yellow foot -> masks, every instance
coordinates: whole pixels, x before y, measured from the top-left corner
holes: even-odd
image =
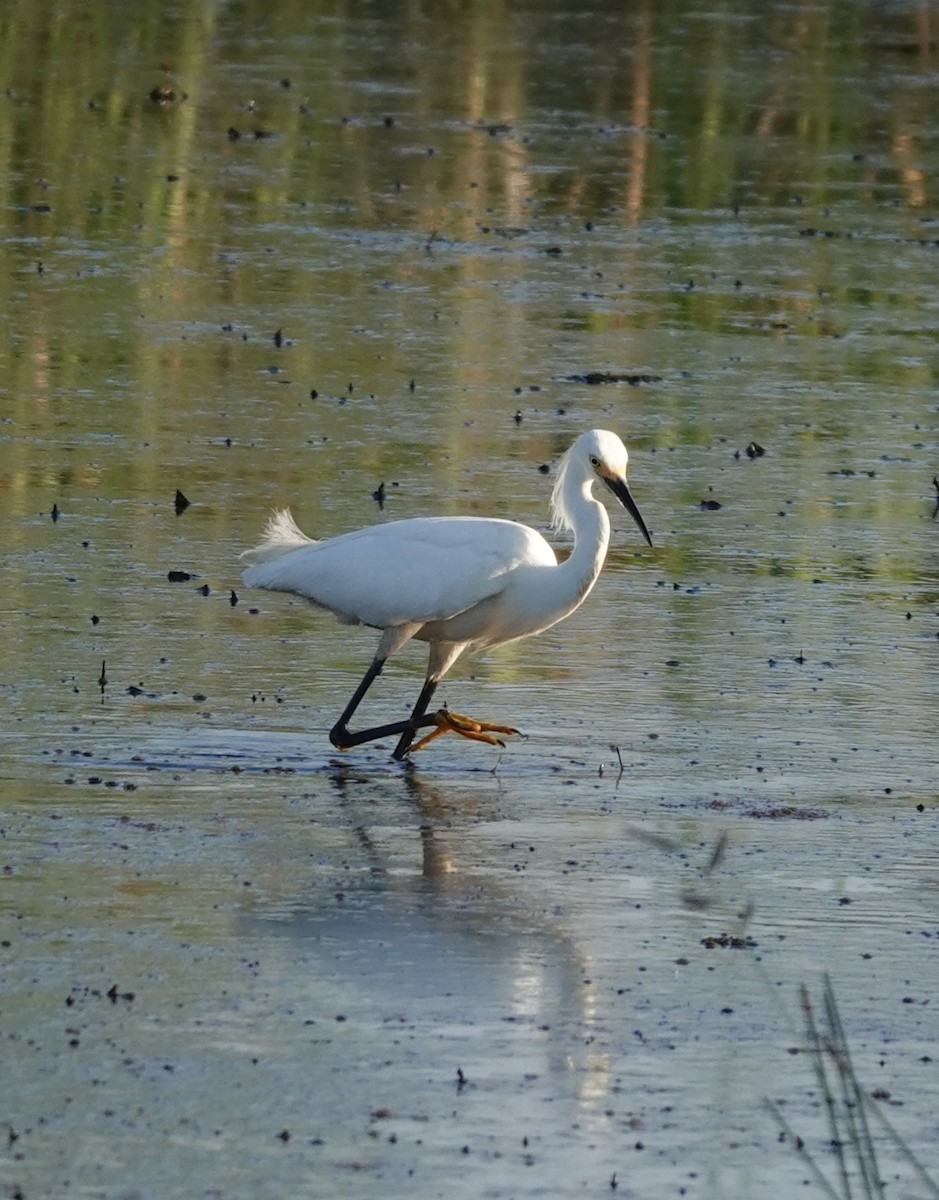
[[[452,732],[472,740],[504,747],[505,743],[496,734],[514,735],[520,732],[516,729],[502,725],[480,722],[442,707],[432,716],[437,727],[430,733],[422,738],[411,747],[411,753],[423,749],[436,738],[447,732]]]

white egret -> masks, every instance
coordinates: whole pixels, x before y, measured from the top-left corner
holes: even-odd
[[[627,449],[614,433],[596,429],[582,434],[561,458],[551,499],[552,522],[555,529],[574,531],[574,549],[562,563],[539,532],[510,520],[469,517],[435,517],[398,520],[315,542],[300,531],[287,509],[273,513],[259,545],[241,556],[249,564],[242,577],[248,586],[295,594],[332,613],[343,623],[367,625],[382,631],[377,653],[329,736],[336,748],[345,749],[386,736],[399,736],[393,756],[399,760],[448,730],[489,744],[502,744],[497,735],[518,732],[510,727],[478,722],[445,709],[426,715],[439,681],[466,649],[476,651],[544,631],[572,613],[592,590],[606,557],[611,527],[606,508],[591,494],[594,481],[601,480],[628,510],[649,546],[652,540],[626,483]],[[348,723],[389,656],[413,638],[430,644],[425,682],[409,719],[350,732]],[[417,730],[431,725],[434,731],[412,746]]]

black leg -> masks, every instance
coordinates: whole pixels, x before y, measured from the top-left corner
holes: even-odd
[[[419,726],[417,722],[424,716],[437,686],[437,681],[428,679],[424,685],[413,710],[408,724],[401,734],[399,741],[393,753],[393,757],[397,760],[403,760],[406,756]]]
[[[330,741],[340,749],[357,743],[348,740],[351,736],[347,729],[347,724],[356,710],[371,685],[382,671],[385,659],[376,658],[372,662],[343,712],[340,716],[330,732]]]
[[[343,750],[384,737],[400,735],[400,741],[394,753],[396,759],[403,760],[418,728],[435,724],[433,718],[424,715],[437,684],[426,681],[409,719],[353,732],[348,729],[348,723],[371,685],[381,672],[384,665],[385,659],[374,659],[343,712],[331,730],[329,736],[333,745]]]

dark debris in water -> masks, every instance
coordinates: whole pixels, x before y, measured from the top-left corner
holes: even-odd
[[[479,227],[481,233],[490,234],[506,239],[513,239],[525,236],[531,232],[528,228],[522,227],[511,227],[482,225]]]
[[[149,94],[149,98],[155,105],[166,107],[178,102],[184,101],[189,98],[186,93],[169,83],[163,83],[152,88]]]
[[[718,935],[710,935],[701,939],[701,944],[708,949],[719,948],[742,949],[751,949],[756,947],[757,943],[752,937],[746,936],[731,935],[726,932]]]
[[[511,134],[513,130],[512,126],[506,122],[493,122],[482,120],[476,122],[475,128],[485,132],[491,137],[497,137]]]
[[[829,819],[831,814],[823,808],[809,806],[787,805],[776,805],[768,808],[747,808],[742,811],[743,816],[754,819],[771,820],[788,820],[809,821]],[[738,803],[731,800],[714,799],[709,802],[708,807],[713,810],[724,811],[738,807]]]
[[[276,136],[274,132],[270,130],[262,128],[255,128],[249,131],[243,131],[234,126],[230,126],[226,131],[228,139],[233,142],[243,139],[263,140],[272,138]]]
[[[830,813],[823,809],[809,807],[805,808],[792,805],[786,805],[767,809],[748,809],[743,815],[754,819],[771,820],[790,820],[807,821],[829,819]]]
[[[756,944],[752,937],[741,937],[736,934],[713,934],[701,938],[701,945],[710,950],[718,949],[729,950],[755,950]]]
[[[829,228],[821,228],[809,226],[799,229],[799,236],[803,238],[815,238],[831,240],[843,239],[850,240],[861,236],[849,230],[840,230]],[[939,238],[928,238],[909,236],[897,236],[891,240],[898,243],[928,248],[939,248]]]
[[[583,373],[576,373],[561,377],[559,381],[564,382],[594,386],[618,383],[626,383],[632,386],[662,382],[662,376],[649,373],[629,373],[602,371],[590,371]]]
[[[99,775],[92,775],[87,777],[86,783],[91,786],[103,786],[108,789],[115,790],[121,790],[125,792],[135,792],[138,788],[138,784],[131,781],[123,781],[116,779],[105,779]],[[70,786],[75,785],[78,781],[74,775],[70,775],[63,780],[65,784]]]
[[[66,1007],[72,1008],[81,1001],[92,999],[96,1000],[107,999],[115,1006],[119,1000],[130,1003],[135,1000],[137,994],[128,990],[120,990],[116,983],[105,991],[93,987],[74,985],[70,990],[65,1000]]]
[[[816,238],[831,239],[846,238],[851,239],[854,235],[849,231],[840,231],[832,229],[821,229],[814,227],[805,227],[799,231],[799,236],[805,238]]]

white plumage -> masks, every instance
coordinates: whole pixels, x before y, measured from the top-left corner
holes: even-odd
[[[408,519],[365,528],[323,541],[312,541],[298,530],[288,510],[273,514],[261,546],[243,557],[252,564],[242,577],[247,585],[297,594],[328,610],[346,623],[360,623],[381,629],[416,622],[440,621],[459,614],[504,589],[507,575],[528,561],[556,565],[556,556],[544,539],[532,530],[510,521],[465,517]]]
[[[594,481],[603,480],[630,512],[650,546],[652,541],[626,484],[627,451],[616,434],[596,429],[580,436],[561,460],[551,500],[554,527],[573,530],[576,546],[562,564],[547,541],[533,529],[512,521],[470,517],[413,518],[370,527],[317,542],[300,532],[288,509],[272,515],[259,545],[241,556],[249,564],[242,577],[248,586],[296,594],[333,613],[343,623],[368,625],[383,631],[379,647],[367,674],[329,736],[334,744],[343,748],[394,733],[401,735],[395,756],[403,759],[419,726],[437,724],[433,737],[447,728],[484,741],[497,741],[490,732],[512,730],[469,722],[470,730],[442,713],[424,717],[436,684],[464,650],[484,648],[543,631],[571,613],[591,590],[605,559],[611,526],[604,506],[591,495]],[[389,655],[413,637],[430,643],[428,671],[423,691],[409,720],[351,733],[346,724]]]

